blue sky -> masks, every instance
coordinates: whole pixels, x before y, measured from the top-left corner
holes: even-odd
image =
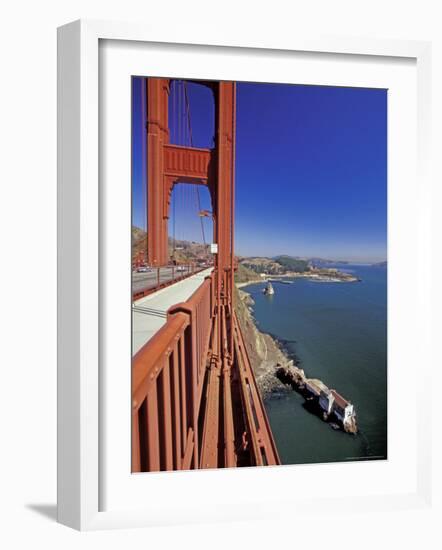
[[[386,259],[387,205],[387,90],[253,83],[237,83],[236,197],[235,228],[236,254],[272,256],[282,254],[325,257],[358,261],[378,261]],[[144,218],[142,122],[140,82],[135,79],[133,101],[133,219],[135,224],[145,226]],[[188,88],[194,146],[212,146],[213,126],[213,107],[210,93],[205,87],[189,84]],[[176,226],[181,228],[176,237],[201,241],[201,232],[191,190],[178,187],[174,193]],[[172,116],[173,140],[178,141],[176,116]],[[201,191],[203,208],[210,208],[208,194]],[[177,99],[171,106],[171,115],[177,111]],[[206,235],[211,235],[211,227],[206,227]]]

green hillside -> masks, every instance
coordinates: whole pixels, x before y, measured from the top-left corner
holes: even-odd
[[[296,258],[286,255],[282,255],[274,258],[275,261],[279,264],[286,270],[296,272],[305,272],[309,270],[309,264],[307,260]]]

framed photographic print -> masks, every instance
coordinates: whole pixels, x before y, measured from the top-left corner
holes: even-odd
[[[415,384],[415,363],[426,351],[415,334],[423,334],[430,289],[420,285],[431,260],[425,247],[429,181],[427,176],[429,47],[427,43],[296,38],[265,48],[260,44],[187,44],[136,25],[81,21],[59,29],[59,520],[79,529],[146,525],[259,517],[268,503],[276,514],[320,505],[326,509],[347,506],[360,509],[424,505],[429,496],[428,445],[424,388]],[[429,360],[420,373],[424,381],[429,375]]]

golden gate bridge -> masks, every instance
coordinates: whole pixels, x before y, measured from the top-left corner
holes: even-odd
[[[204,185],[210,193],[213,227],[213,242],[217,247],[213,266],[197,274],[191,273],[190,295],[180,302],[169,304],[166,312],[156,314],[158,329],[136,348],[132,363],[132,472],[251,466],[278,465],[280,461],[264,406],[256,382],[239,321],[235,312],[234,197],[236,102],[236,88],[233,82],[197,81],[213,93],[215,109],[215,127],[214,146],[209,148],[194,147],[186,82],[162,78],[146,78],[147,229],[147,253],[149,265],[159,270],[169,264],[169,225],[172,191],[177,184],[189,184],[194,189],[204,245],[205,239],[199,188]],[[182,90],[181,101],[172,102],[172,118],[178,110],[180,123],[173,125],[173,133],[179,132],[171,140],[170,109],[170,95],[173,87]],[[135,310],[158,311],[143,304],[139,293],[133,297]],[[148,291],[151,298],[162,284],[158,275],[158,285]],[[168,283],[170,287],[180,284],[172,277]],[[157,301],[167,302],[164,293]]]

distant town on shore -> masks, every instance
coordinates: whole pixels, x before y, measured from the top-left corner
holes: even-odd
[[[341,271],[334,265],[346,265],[348,262],[333,262],[316,258],[314,259],[303,259],[286,255],[282,255],[271,258],[263,257],[243,258],[239,259],[236,275],[236,282],[241,285],[265,279],[271,279],[275,277],[307,278],[321,282],[356,282],[360,280],[349,272]],[[334,267],[326,267],[331,264]]]
[[[237,269],[235,275],[235,282],[241,284],[255,282],[274,277],[307,278],[321,282],[356,282],[360,280],[352,274],[338,268],[344,269],[353,262],[342,260],[338,260],[316,257],[305,258],[297,256],[285,255],[280,255],[272,257],[256,256],[251,257],[237,256]],[[203,267],[211,263],[210,245],[189,241],[169,238],[169,250],[171,263],[191,263]],[[147,264],[145,253],[147,249],[147,233],[142,229],[132,226],[132,261],[138,265]],[[387,267],[387,261],[371,263],[372,266]]]

